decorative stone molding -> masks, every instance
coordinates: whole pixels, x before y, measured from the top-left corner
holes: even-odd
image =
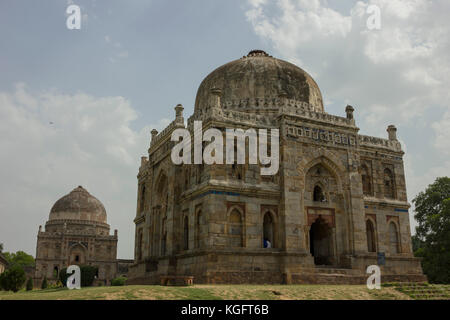
[[[288,115],[329,123],[335,125],[355,127],[353,119],[332,115],[322,112],[317,112],[314,106],[306,102],[280,97],[274,97],[272,98],[254,98],[235,100],[221,101],[220,109],[221,113],[213,113],[213,109],[218,109],[218,106],[211,106],[203,108],[193,114],[188,120],[188,128],[192,125],[194,120],[205,120],[211,118],[243,122],[247,121],[253,124],[270,124],[274,116]]]
[[[158,134],[153,135],[154,130],[153,132],[152,130],[152,136],[151,145],[149,151],[149,155],[156,147],[157,149],[158,142],[162,141],[164,138],[168,137],[171,132],[177,128],[185,128],[184,123],[180,123],[178,120],[174,120],[164,129]],[[156,133],[158,132],[155,129]]]
[[[402,152],[401,146],[400,142],[399,142],[395,140],[390,140],[371,136],[359,135],[358,136],[359,144],[362,146],[372,147],[379,148],[387,149],[391,151],[400,152]]]
[[[287,136],[300,139],[310,139],[319,142],[328,144],[345,146],[356,147],[356,135],[354,135],[333,131],[325,130],[317,128],[301,126],[290,126],[288,125],[285,132]]]

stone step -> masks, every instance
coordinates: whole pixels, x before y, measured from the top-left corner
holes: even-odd
[[[320,274],[339,275],[356,276],[360,276],[362,275],[360,271],[358,270],[344,270],[335,269],[331,270],[316,270],[316,272],[314,273]]]
[[[291,274],[291,276],[295,283],[302,284],[302,283],[307,284],[324,284],[328,285],[349,284],[363,284],[367,281],[365,277],[346,274],[319,273],[315,272],[316,273],[309,273],[301,272],[303,273]]]
[[[362,275],[361,270],[355,269],[346,268],[320,267],[316,267],[314,268],[303,268],[299,271],[301,272],[312,273],[324,274],[337,275],[349,275],[360,276]]]

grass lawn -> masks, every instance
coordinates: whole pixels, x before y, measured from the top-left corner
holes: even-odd
[[[368,290],[365,285],[196,285],[188,287],[169,287],[153,285],[133,285],[118,287],[89,287],[78,290],[69,290],[65,288],[25,291],[23,290],[16,293],[0,291],[0,300],[143,300],[177,300],[182,299],[205,300],[215,300],[219,299],[242,300],[252,299],[263,300],[375,300],[405,300],[412,299],[407,295],[402,293],[391,287],[383,287],[379,290]]]

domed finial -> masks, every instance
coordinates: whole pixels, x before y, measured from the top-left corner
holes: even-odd
[[[151,132],[151,139],[150,143],[153,143],[155,140],[158,134],[158,131],[156,129],[152,129]]]
[[[353,119],[353,115],[354,109],[351,105],[347,105],[345,110],[347,119],[351,120]]]
[[[397,130],[395,126],[393,125],[389,125],[387,129],[388,135],[389,140],[392,140],[397,141],[397,137],[396,134]]]
[[[183,108],[182,104],[177,104],[176,108],[175,106],[176,116],[176,121],[182,123],[184,123],[183,112],[184,108]]]
[[[269,57],[269,56],[265,51],[257,49],[253,50],[252,50],[248,53],[247,57]]]
[[[76,192],[77,193],[81,192],[83,193],[87,193],[89,192],[80,185],[79,186],[73,189],[72,192]]]

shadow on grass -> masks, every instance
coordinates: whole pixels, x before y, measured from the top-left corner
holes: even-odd
[[[69,290],[65,287],[61,287],[63,288],[56,288],[44,289],[34,290],[30,292],[32,293],[51,293],[56,292],[67,291]]]

